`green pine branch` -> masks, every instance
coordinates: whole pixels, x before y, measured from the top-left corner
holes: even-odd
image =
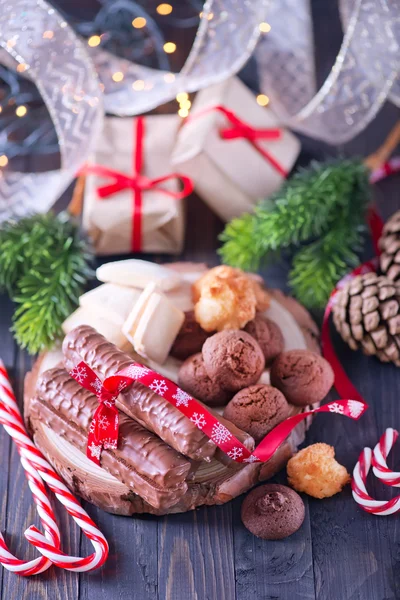
[[[0,288],[6,290],[17,305],[13,320],[13,331],[18,344],[33,354],[51,347],[62,334],[61,326],[63,322],[76,306],[85,283],[91,275],[89,264],[91,257],[86,243],[80,238],[78,226],[64,213],[57,216],[50,213],[45,215],[34,215],[15,222],[7,223],[0,231]]]
[[[253,214],[246,214],[228,224],[220,238],[223,244],[219,251],[223,262],[247,270],[255,270],[275,253],[287,249],[294,251],[293,269],[290,278],[295,293],[307,306],[323,306],[337,280],[355,261],[355,257],[361,246],[361,237],[366,207],[370,197],[367,168],[358,160],[350,159],[319,163],[315,162],[295,175],[276,193],[269,200],[258,203]]]
[[[310,308],[321,308],[325,306],[333,289],[338,281],[350,270],[359,264],[357,252],[361,251],[363,235],[361,230],[354,230],[351,226],[341,223],[319,239],[301,248],[294,256],[291,270],[289,274],[289,282],[296,297],[301,303]]]

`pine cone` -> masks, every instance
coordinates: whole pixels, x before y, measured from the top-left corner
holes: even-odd
[[[361,348],[366,355],[375,355],[383,362],[393,362],[400,367],[400,283],[396,283],[383,276],[379,276],[374,273],[368,273],[356,277],[337,293],[336,300],[333,309],[333,319],[337,330],[345,342],[354,350]]]
[[[386,275],[390,280],[395,281],[400,280],[400,211],[398,211],[385,223],[383,230],[382,235],[379,241],[379,246],[382,253],[380,257],[380,266],[382,273]]]

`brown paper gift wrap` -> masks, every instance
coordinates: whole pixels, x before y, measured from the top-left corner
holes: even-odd
[[[180,130],[171,160],[175,168],[192,178],[196,192],[223,220],[227,221],[253,209],[256,202],[262,198],[266,198],[279,189],[286,178],[245,138],[223,139],[220,134],[221,129],[231,127],[226,117],[217,110],[208,110],[213,107],[221,106],[231,111],[244,123],[256,129],[280,129],[280,139],[257,139],[257,144],[267,151],[286,173],[289,173],[300,151],[300,143],[296,137],[281,127],[276,117],[270,109],[258,105],[254,95],[236,76],[228,80],[205,89],[197,94],[189,117]]]
[[[171,197],[156,189],[142,190],[141,217],[141,236],[135,238],[137,231],[133,217],[134,205],[134,189],[128,188],[114,193],[105,198],[99,198],[98,189],[105,185],[112,183],[112,179],[94,175],[89,172],[86,176],[83,217],[83,225],[93,241],[96,254],[103,255],[128,253],[134,250],[145,252],[180,253],[184,239],[184,200]],[[99,165],[131,177],[135,174],[135,161],[137,118],[106,118],[104,128],[97,145],[97,150],[90,164]],[[158,115],[144,118],[143,163],[141,174],[147,178],[152,179],[168,175],[172,172],[170,157],[180,122],[179,117],[174,115]],[[172,178],[158,186],[178,194],[181,189],[179,178]]]

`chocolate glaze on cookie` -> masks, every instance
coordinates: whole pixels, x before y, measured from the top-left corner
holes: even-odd
[[[322,357],[315,353],[305,350],[292,350],[282,353],[276,358],[272,364],[270,375],[272,385],[276,387],[282,391],[289,403],[299,406],[304,406],[319,402],[325,398],[332,386],[334,381],[334,376],[333,371],[329,363]]]
[[[194,397],[202,401],[209,406],[221,406],[226,404],[229,400],[232,394],[223,389],[217,382],[211,380],[205,369],[203,358],[201,353],[197,353],[186,360],[182,365],[179,371],[178,378],[178,385],[188,393]]]
[[[224,389],[232,392],[236,392],[243,388],[256,383],[259,379],[264,369],[265,363],[264,356],[259,345],[251,335],[243,331],[231,330],[227,330],[218,333],[207,339],[203,346],[202,352],[206,371],[209,377],[220,385]]]
[[[266,364],[269,364],[277,355],[283,351],[284,347],[284,339],[281,331],[278,325],[273,321],[258,313],[256,317],[245,326],[244,330],[252,336],[257,341],[260,346],[265,358]]]
[[[257,443],[261,441],[269,431],[289,416],[290,408],[283,394],[276,388],[270,385],[261,384],[257,384],[246,388],[238,392],[227,405],[223,413],[225,417],[241,429],[248,432],[253,437]]]
[[[301,526],[304,520],[305,514],[304,504],[300,496],[293,490],[289,487],[277,484],[266,484],[252,490],[246,497],[242,504],[241,513],[242,522],[248,530],[256,536],[264,539],[275,540],[286,538],[296,532]]]

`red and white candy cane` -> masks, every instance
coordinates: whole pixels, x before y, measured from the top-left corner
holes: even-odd
[[[7,568],[22,575],[32,575],[43,571],[52,563],[61,568],[77,572],[89,571],[99,567],[107,560],[109,549],[108,544],[104,536],[65,485],[61,479],[30,439],[27,433],[13,393],[7,372],[2,361],[0,359],[0,421],[17,446],[21,459],[21,463],[26,472],[30,488],[45,530],[44,536],[35,526],[28,527],[24,535],[38,550],[43,556],[27,563],[20,561],[11,555],[6,546],[3,539],[0,545],[0,562]],[[60,536],[46,491],[43,482],[53,491],[57,498],[90,540],[95,550],[93,554],[84,558],[66,555],[60,549]]]
[[[389,427],[381,437],[373,452],[372,463],[374,475],[384,483],[394,487],[400,487],[400,472],[395,472],[388,468],[387,461],[387,457],[396,441],[399,435],[399,432]]]
[[[60,547],[60,534],[46,489],[40,476],[27,460],[21,458],[28,481],[45,533],[47,541],[51,541],[56,547]],[[26,443],[25,438],[25,427],[3,364],[0,360],[0,422],[11,437],[18,441],[17,446],[20,451],[20,444]],[[8,570],[24,576],[39,574],[48,569],[52,563],[44,555],[29,561],[20,560],[11,554],[0,532],[0,563]],[[32,443],[28,438],[27,448]]]
[[[384,516],[396,513],[400,510],[400,496],[399,496],[387,501],[376,500],[369,495],[366,488],[366,480],[371,467],[372,459],[372,450],[369,448],[364,448],[354,469],[352,483],[352,492],[354,500],[360,505],[363,510],[369,513]]]

